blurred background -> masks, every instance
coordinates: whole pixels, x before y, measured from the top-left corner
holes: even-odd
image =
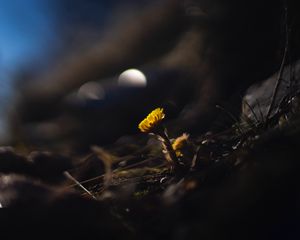
[[[114,17],[122,10],[129,11],[146,2],[129,0],[124,1],[92,0],[29,0],[25,2],[20,0],[4,0],[0,2],[0,98],[0,141],[3,143],[10,142],[14,137],[10,127],[13,123],[14,119],[9,118],[9,114],[15,111],[31,111],[30,106],[25,104],[27,108],[21,110],[16,108],[16,100],[24,91],[23,86],[34,79],[40,82],[45,82],[42,77],[35,77],[47,72],[48,75],[50,67],[66,55],[75,50],[82,49],[90,44],[94,44],[102,36],[103,32],[107,28],[108,22],[111,24],[115,21]],[[95,94],[91,98],[97,98],[97,88],[91,95]],[[86,91],[90,91],[88,87]]]
[[[76,27],[81,26],[92,28],[97,28],[99,35],[104,25],[107,18],[113,7],[119,1],[91,1],[29,0],[25,2],[20,0],[2,0],[0,3],[0,64],[1,73],[0,102],[1,106],[0,123],[0,137],[2,141],[10,137],[8,125],[7,112],[14,102],[14,98],[20,82],[16,82],[17,77],[21,78],[27,74],[32,74],[45,70],[51,61],[55,61],[67,46],[77,39],[76,35],[81,33],[75,33]]]
[[[167,114],[170,135],[187,131],[195,135],[208,131],[212,124],[219,125],[221,115],[222,127],[228,127],[233,123],[224,120],[224,112],[216,108],[217,103],[238,117],[241,106],[241,100],[244,93],[251,84],[264,80],[279,69],[286,39],[285,30],[285,5],[287,1],[243,1],[233,0],[228,3],[220,0],[163,0],[150,1],[146,0],[29,0],[25,2],[20,0],[1,0],[0,5],[0,138],[1,144],[23,145],[62,151],[87,150],[91,144],[109,144],[124,136],[138,134],[137,124],[155,107],[164,107]],[[295,47],[290,61],[296,60],[299,49]],[[295,30],[299,21],[293,20]],[[293,37],[295,43],[298,37]],[[288,1],[292,5],[295,1]]]
[[[41,62],[41,59],[47,58],[51,53],[49,46],[54,49],[57,49],[60,43],[60,40],[57,36],[58,31],[57,27],[58,7],[55,3],[55,1],[40,0],[30,0],[25,3],[21,1],[16,0],[12,1],[4,0],[0,2],[0,74],[1,79],[0,96],[1,111],[0,118],[0,130],[1,140],[2,140],[9,136],[7,124],[7,111],[10,103],[11,103],[14,92],[14,84],[13,80],[15,74],[23,69]]]

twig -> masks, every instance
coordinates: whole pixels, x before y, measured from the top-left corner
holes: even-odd
[[[283,58],[281,64],[276,83],[271,100],[271,102],[268,109],[266,117],[265,127],[269,126],[268,125],[270,116],[275,104],[275,101],[278,93],[279,87],[282,81],[282,76],[284,68],[287,58],[288,51],[289,47],[289,32],[287,14],[287,6],[285,9],[286,33],[286,40]]]
[[[201,148],[201,145],[197,146],[195,153],[192,160],[191,169],[193,169],[194,168],[196,164],[198,159],[198,155]]]

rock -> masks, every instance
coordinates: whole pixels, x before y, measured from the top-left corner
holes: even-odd
[[[36,151],[31,153],[28,157],[29,159],[33,164],[32,166],[33,170],[33,175],[45,182],[53,184],[62,182],[65,178],[63,174],[63,172],[73,168],[72,160],[69,158],[61,155],[48,152],[40,152]]]
[[[63,172],[70,169],[74,167],[73,164],[72,159],[61,155],[48,152],[35,151],[26,156],[18,154],[13,148],[9,147],[0,147],[0,174],[17,174],[37,179],[45,183],[52,184],[58,184],[63,182],[66,180],[63,174]]]
[[[20,230],[23,236],[28,234],[36,236],[43,234],[59,236],[66,234],[70,237],[80,236],[84,237],[89,236],[112,239],[117,239],[120,233],[125,239],[128,235],[128,230],[124,228],[118,219],[111,214],[105,203],[87,198],[85,198],[74,192],[55,187],[51,187],[27,177],[13,174],[0,176],[0,204],[9,210],[0,216],[0,223],[4,231],[8,231],[10,236],[18,235]]]
[[[277,81],[279,72],[277,72],[269,78],[262,82],[257,84],[252,85],[247,91],[243,99],[242,110],[242,115],[249,119],[253,121],[264,121],[267,116],[269,107],[271,103],[273,94]],[[274,116],[282,106],[283,101],[289,96],[291,100],[299,94],[300,88],[300,59],[297,62],[287,66],[283,69],[282,77],[274,103],[274,107],[270,113],[270,117]]]
[[[33,173],[33,164],[25,157],[16,153],[11,147],[0,147],[0,173],[6,173],[4,174],[11,173],[15,173],[28,175],[32,175]]]

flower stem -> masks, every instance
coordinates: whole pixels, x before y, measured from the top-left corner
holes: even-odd
[[[174,167],[175,172],[181,171],[183,166],[180,163],[173,148],[168,136],[167,135],[165,131],[161,131],[159,134],[162,140],[162,143],[165,149],[169,155],[170,158]]]

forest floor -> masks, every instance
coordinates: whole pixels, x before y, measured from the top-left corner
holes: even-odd
[[[92,146],[89,155],[77,157],[66,157],[45,152],[37,152],[27,155],[18,153],[25,150],[19,145],[15,149],[2,148],[0,152],[0,170],[5,175],[0,175],[0,202],[2,207],[24,207],[30,210],[30,218],[27,214],[27,219],[2,216],[0,220],[7,228],[18,225],[29,229],[33,226],[68,229],[70,234],[85,236],[89,232],[101,237],[105,236],[111,239],[238,239],[296,239],[300,236],[299,225],[300,208],[299,203],[300,137],[299,96],[288,99],[277,112],[265,120],[243,116],[229,128],[221,132],[208,132],[200,136],[182,135],[180,147],[175,155],[179,163],[177,166],[163,139],[154,134],[149,135],[145,134],[124,138],[112,145],[104,147]],[[173,145],[176,139],[169,139]]]
[[[86,165],[69,171],[70,176],[80,179],[80,183],[76,182],[71,177],[68,187],[80,192],[84,197],[96,199],[107,203],[113,215],[120,220],[130,235],[145,239],[193,239],[197,238],[214,239],[229,239],[236,238],[249,239],[266,237],[270,239],[286,238],[299,236],[298,222],[293,219],[298,216],[299,206],[296,200],[300,196],[296,186],[300,182],[297,176],[300,136],[299,119],[296,113],[292,115],[290,109],[286,108],[266,121],[255,121],[247,119],[237,122],[230,128],[222,132],[214,133],[209,132],[197,137],[193,136],[186,139],[179,160],[184,166],[184,170],[176,172],[168,160],[168,155],[162,152],[161,142],[152,136],[145,147],[134,147],[134,141],[127,145],[116,144],[105,149],[94,147],[93,152],[84,160],[92,162],[92,159],[102,159],[104,168],[104,174],[97,176],[81,178]],[[285,107],[291,107],[291,102]],[[122,152],[124,156],[118,157]],[[124,155],[127,151],[131,154]]]

